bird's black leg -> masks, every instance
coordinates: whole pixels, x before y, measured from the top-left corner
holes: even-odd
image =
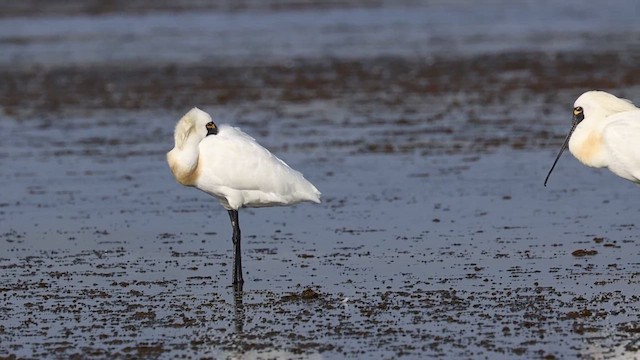
[[[234,247],[234,262],[233,279],[233,283],[234,287],[241,289],[244,282],[242,276],[241,253],[241,235],[238,218],[238,210],[228,210],[228,211],[233,229],[233,235],[232,240]]]

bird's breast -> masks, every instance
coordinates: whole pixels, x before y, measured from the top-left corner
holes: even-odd
[[[603,148],[602,135],[594,131],[591,131],[585,134],[576,131],[572,136],[569,143],[569,150],[580,162],[588,166],[595,167],[602,167],[606,165],[602,163],[603,154],[602,156]]]
[[[192,166],[185,165],[185,163],[181,162],[180,158],[174,154],[170,152],[167,156],[167,160],[171,171],[174,176],[178,182],[182,185],[187,186],[194,186],[196,182],[200,175],[201,168],[199,159],[195,161],[195,166],[191,165]]]

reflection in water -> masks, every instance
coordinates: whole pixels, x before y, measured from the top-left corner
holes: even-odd
[[[237,341],[243,342],[244,335],[243,330],[245,318],[245,312],[243,302],[243,291],[242,284],[238,284],[234,286],[234,324],[235,329],[234,338],[234,345],[236,340]]]
[[[221,352],[216,354],[215,358],[234,359],[239,359],[256,358],[251,356],[247,357],[247,354],[254,352],[249,350],[250,344],[248,343],[244,333],[245,317],[245,310],[243,300],[244,297],[243,286],[234,284],[232,293],[234,302],[233,318],[228,321],[229,328],[233,327],[233,331],[230,330],[228,336],[225,340],[227,350]]]
[[[247,347],[243,330],[245,319],[245,311],[243,301],[243,296],[244,296],[242,284],[233,284],[234,310],[234,317],[233,319],[234,331],[231,335],[232,348],[234,353],[238,354],[242,354],[246,351]]]
[[[244,294],[242,285],[233,285],[234,309],[234,313],[233,322],[234,330],[231,336],[231,346],[232,350],[219,353],[215,358],[236,359],[262,359],[266,358],[271,359],[292,359],[321,360],[325,358],[322,355],[314,351],[310,351],[306,353],[295,353],[285,350],[277,349],[270,346],[264,347],[257,349],[248,342],[244,332],[245,318],[245,309],[243,301]]]

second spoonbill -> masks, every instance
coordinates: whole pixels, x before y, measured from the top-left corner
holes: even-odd
[[[555,166],[563,152],[568,146],[571,153],[582,163],[587,166],[599,168],[606,167],[615,174],[627,180],[640,184],[640,110],[630,100],[622,99],[603,91],[588,91],[581,95],[574,103],[572,126],[544,182],[545,186]]]

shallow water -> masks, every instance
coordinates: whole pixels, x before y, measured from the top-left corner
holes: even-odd
[[[426,57],[444,53],[466,54],[509,51],[572,51],[590,49],[596,41],[600,50],[609,49],[629,51],[629,44],[637,46],[640,29],[636,17],[639,5],[629,0],[608,1],[606,11],[589,11],[591,2],[583,0],[564,1],[560,4],[552,0],[512,2],[501,0],[478,3],[471,1],[430,2],[426,4],[404,1],[380,5],[363,6],[354,1],[351,5],[320,8],[284,8],[278,11],[269,11],[259,7],[249,8],[243,11],[191,11],[188,7],[176,12],[152,11],[142,13],[108,12],[100,16],[65,16],[66,11],[51,6],[52,16],[4,18],[0,23],[1,63],[37,64],[46,66],[76,64],[153,63],[243,63],[286,62],[298,58],[355,58],[389,56]]]
[[[5,140],[0,143],[0,297],[0,355],[22,357],[82,357],[345,358],[446,357],[463,358],[633,358],[638,356],[639,256],[637,187],[605,171],[586,168],[565,153],[546,188],[541,185],[568,128],[571,102],[580,92],[592,88],[608,89],[632,99],[640,99],[635,77],[638,27],[629,12],[632,2],[612,2],[610,13],[621,15],[611,27],[609,13],[581,14],[590,22],[562,21],[574,6],[494,3],[482,8],[464,2],[365,6],[356,2],[339,2],[327,8],[269,8],[184,10],[170,15],[162,10],[118,11],[88,16],[79,11],[65,17],[57,13],[0,18],[0,105],[0,132]],[[175,121],[194,104],[212,112],[215,120],[239,126],[307,177],[323,192],[323,204],[241,211],[245,278],[243,293],[231,289],[231,230],[226,213],[214,200],[197,191],[177,185],[163,158],[171,146]],[[506,20],[493,27],[494,15]],[[466,26],[443,20],[445,15]],[[172,18],[185,26],[168,24]]]

